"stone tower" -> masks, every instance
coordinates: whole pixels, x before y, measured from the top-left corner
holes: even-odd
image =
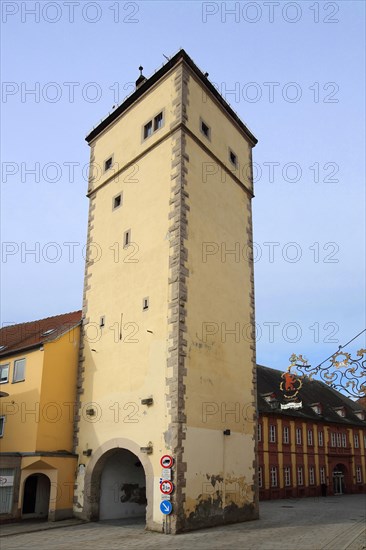
[[[252,150],[257,140],[183,49],[150,78],[140,75],[134,92],[90,132],[86,139],[92,149],[89,187],[88,254],[86,265],[83,310],[83,327],[78,386],[79,398],[75,432],[75,450],[79,455],[74,508],[76,515],[93,520],[146,515],[147,528],[171,533],[258,518],[255,449],[255,364],[252,238]],[[172,478],[173,492],[163,497],[160,480]],[[171,502],[172,512],[165,516],[160,509],[162,498]],[[161,456],[172,455],[173,467],[162,469]]]

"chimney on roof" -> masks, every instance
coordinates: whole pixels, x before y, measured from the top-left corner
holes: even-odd
[[[140,75],[136,81],[136,89],[137,89],[147,80],[145,76],[142,73],[143,67],[141,66],[139,67],[140,73]]]

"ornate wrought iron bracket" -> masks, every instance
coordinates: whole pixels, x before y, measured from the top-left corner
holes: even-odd
[[[310,379],[317,375],[324,382],[329,386],[339,391],[345,391],[350,396],[354,398],[360,398],[366,396],[366,349],[360,349],[357,353],[357,358],[352,358],[350,353],[341,351],[342,346],[340,346],[338,351],[331,356],[327,361],[329,364],[322,363],[314,367],[308,364],[308,360],[301,355],[292,354],[290,358],[291,363],[286,371],[291,375],[300,379],[300,380],[306,376]]]

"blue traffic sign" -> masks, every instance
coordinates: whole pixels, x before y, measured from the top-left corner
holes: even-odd
[[[172,506],[171,502],[167,500],[163,500],[160,504],[160,508],[161,512],[165,515],[169,515],[172,511]]]

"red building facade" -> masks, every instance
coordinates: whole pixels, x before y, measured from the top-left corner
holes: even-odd
[[[360,407],[359,403],[352,401],[320,381],[312,381],[305,379],[296,400],[302,406],[294,409],[284,407],[280,388],[282,372],[258,365],[257,372],[258,396],[258,478],[260,499],[288,498],[366,492],[366,411]]]

